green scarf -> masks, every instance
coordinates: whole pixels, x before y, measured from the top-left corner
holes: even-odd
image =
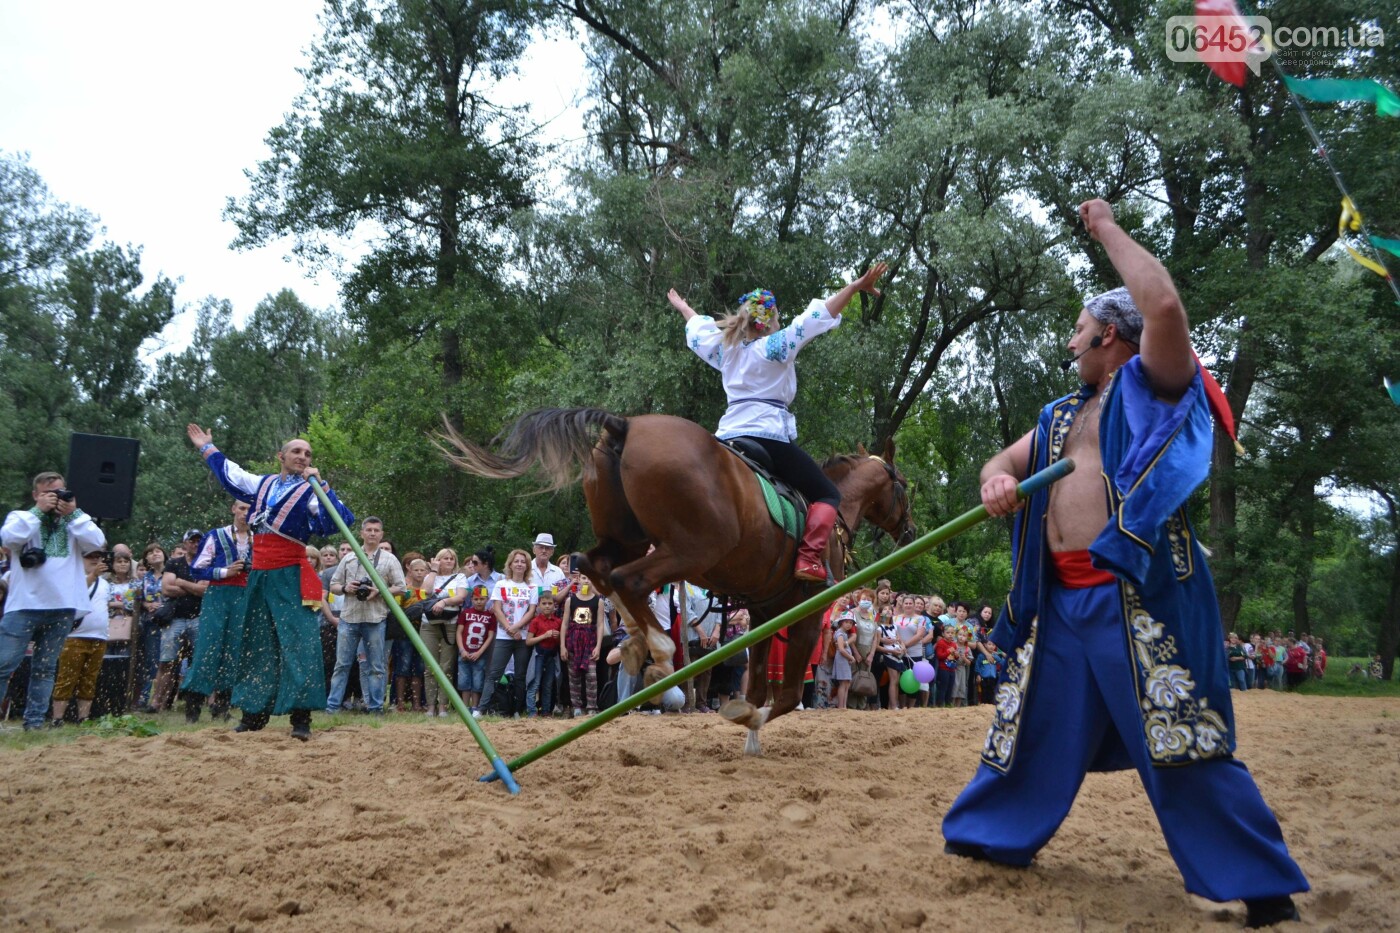
[[[60,516],[53,512],[45,513],[36,506],[29,511],[40,519],[41,546],[46,556],[56,558],[67,558],[70,552],[67,530],[76,511],[68,516]]]

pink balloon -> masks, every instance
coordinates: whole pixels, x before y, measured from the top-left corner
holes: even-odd
[[[933,681],[936,675],[935,667],[926,660],[920,659],[913,665],[913,672],[917,681],[923,684],[927,684]]]

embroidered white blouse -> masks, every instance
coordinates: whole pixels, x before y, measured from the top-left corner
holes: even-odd
[[[721,440],[741,436],[756,436],[787,442],[797,439],[796,421],[789,408],[796,395],[795,358],[800,349],[817,336],[840,325],[842,317],[830,315],[824,300],[816,299],[786,327],[768,336],[727,348],[723,344],[723,335],[712,317],[698,314],[686,321],[687,345],[707,363],[721,372],[729,404],[716,433]]]

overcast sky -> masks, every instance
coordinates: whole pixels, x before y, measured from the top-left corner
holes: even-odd
[[[247,191],[243,173],[266,155],[264,137],[282,118],[300,89],[303,53],[319,34],[320,0],[250,0],[236,5],[154,0],[115,3],[92,0],[0,0],[0,151],[30,153],[31,163],[57,198],[99,215],[110,241],[144,247],[143,268],[148,282],[159,272],[180,280],[177,303],[192,308],[206,295],[229,299],[241,321],[264,296],[289,286],[311,305],[326,307],[337,303],[336,282],[329,274],[314,278],[289,258],[289,243],[239,253],[229,249],[236,227],[220,218],[227,198]],[[582,52],[567,38],[533,45],[521,80],[504,93],[531,104],[535,120],[551,120],[551,135],[574,139],[583,132],[573,101],[582,83]],[[168,336],[178,346],[193,317],[185,313]]]

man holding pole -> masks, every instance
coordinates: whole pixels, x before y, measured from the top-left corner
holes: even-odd
[[[327,699],[317,611],[323,598],[322,583],[306,558],[306,543],[313,534],[327,535],[335,530],[334,518],[324,512],[309,483],[318,483],[345,523],[354,523],[354,517],[311,465],[312,450],[304,439],[289,439],[276,454],[281,468],[278,474],[261,476],[248,473],[213,446],[211,434],[196,424],[189,424],[186,433],[210,469],[232,496],[251,505],[248,523],[253,532],[253,565],[248,581],[240,654],[232,703],[244,712],[236,732],[260,731],[272,715],[291,714],[292,736],[305,742],[310,736],[311,709],[325,709]]]
[[[1244,899],[1251,928],[1297,918],[1291,895],[1309,886],[1286,849],[1279,826],[1245,766],[1234,758],[1233,717],[1213,582],[1183,507],[1189,494],[1207,477],[1212,447],[1210,410],[1224,403],[1191,351],[1186,314],[1166,268],[1117,226],[1108,203],[1092,199],[1078,209],[1089,234],[1102,245],[1126,286],[1087,301],[1068,344],[1083,384],[1079,391],[1044,407],[1038,426],[983,467],[981,499],[990,515],[1008,515],[1021,508],[1016,481],[1067,457],[1078,465],[1066,479],[1032,496],[1013,526],[1013,588],[991,638],[1008,656],[979,770],[942,821],[947,853],[1015,866],[1027,866],[1067,816],[1086,771],[1136,767],[1189,892],[1217,901]]]

